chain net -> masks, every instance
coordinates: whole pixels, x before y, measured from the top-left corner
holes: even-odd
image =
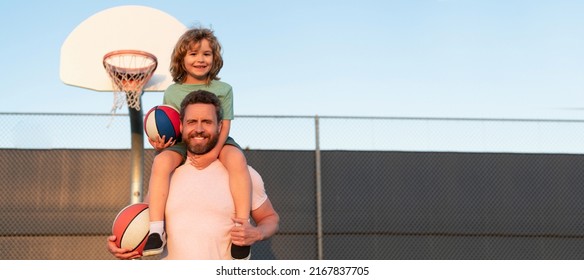
[[[157,60],[155,56],[147,52],[128,50],[110,52],[105,55],[103,63],[104,67],[111,79],[114,96],[114,103],[112,107],[112,113],[114,113],[126,103],[128,107],[133,108],[140,111],[140,99],[144,86],[151,78],[157,66]]]

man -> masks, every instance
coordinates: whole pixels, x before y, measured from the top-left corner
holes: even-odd
[[[230,191],[227,171],[220,161],[216,160],[208,166],[198,169],[187,163],[176,169],[172,175],[166,209],[167,252],[163,254],[163,259],[231,259],[230,247],[231,243],[241,246],[249,246],[258,241],[269,238],[278,231],[279,218],[266,194],[261,177],[253,168],[249,167],[252,180],[252,217],[256,223],[255,227],[246,220],[233,218],[235,211]],[[181,122],[182,138],[187,146],[188,157],[205,155],[216,145],[221,127],[222,114],[219,99],[212,93],[200,90],[187,95],[181,105]],[[140,257],[140,253],[115,247],[115,236],[109,236],[108,241],[108,249],[116,258],[129,259]]]

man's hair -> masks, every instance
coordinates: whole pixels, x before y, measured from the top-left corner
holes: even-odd
[[[211,69],[207,75],[206,84],[210,84],[212,80],[219,80],[218,74],[223,66],[223,61],[221,51],[221,45],[211,29],[205,28],[193,28],[186,31],[178,40],[174,48],[171,57],[170,70],[174,83],[183,83],[186,78],[187,73],[184,68],[183,61],[187,53],[191,50],[204,39],[208,40],[213,54],[213,60]]]
[[[209,104],[214,105],[217,116],[217,121],[219,122],[223,120],[223,112],[219,98],[214,94],[210,92],[203,90],[198,90],[190,93],[185,97],[181,103],[180,113],[180,117],[181,123],[184,119],[184,114],[187,106],[193,104]]]

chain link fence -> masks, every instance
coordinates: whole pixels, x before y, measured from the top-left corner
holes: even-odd
[[[254,245],[254,259],[584,259],[584,226],[579,222],[584,212],[583,167],[584,161],[584,120],[527,120],[287,116],[237,116],[230,133],[246,151],[247,160],[263,177],[268,194],[281,218],[280,231],[271,239]],[[2,178],[0,232],[0,259],[112,259],[105,247],[113,219],[118,210],[128,204],[130,195],[130,131],[128,115],[88,114],[38,114],[2,113],[0,117],[5,137],[0,138],[0,173]],[[145,141],[144,187],[147,192],[150,167],[154,154]]]
[[[584,153],[584,143],[579,140],[584,138],[583,120],[491,119],[453,118],[354,117],[310,116],[236,116],[231,133],[241,146],[250,150],[316,150],[315,131],[319,131],[320,150],[376,151],[428,151],[451,152],[487,152],[577,154]],[[0,118],[5,136],[0,139],[0,148],[5,149],[130,149],[129,117],[125,114],[66,114],[52,113],[40,114],[18,113],[0,113]],[[144,143],[146,149],[150,147],[146,139]]]

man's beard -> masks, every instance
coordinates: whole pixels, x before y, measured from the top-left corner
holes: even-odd
[[[193,132],[184,139],[182,140],[186,143],[188,151],[196,155],[201,155],[205,154],[213,149],[216,145],[218,141],[219,135],[218,133],[213,134],[201,133],[195,133]],[[193,140],[193,138],[198,136],[203,137],[208,137],[208,139],[207,144],[192,144]]]

